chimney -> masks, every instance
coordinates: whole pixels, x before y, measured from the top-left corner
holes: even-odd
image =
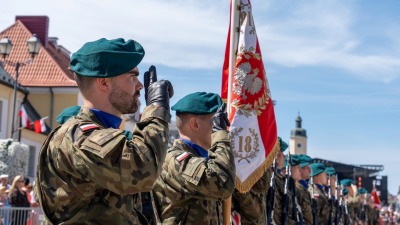
[[[42,43],[43,46],[47,47],[48,42],[48,38],[49,18],[46,16],[16,16],[16,21],[19,20],[23,23],[32,34],[36,34]]]

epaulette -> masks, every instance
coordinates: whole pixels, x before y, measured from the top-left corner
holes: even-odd
[[[84,124],[86,125],[81,125],[79,128],[83,131],[81,132],[85,132],[93,129],[99,128],[99,126],[95,124]]]
[[[186,152],[183,153],[176,157],[176,160],[179,162],[183,161],[185,159],[189,156],[190,156],[190,153]]]

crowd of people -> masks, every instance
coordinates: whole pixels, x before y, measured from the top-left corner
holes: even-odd
[[[34,196],[33,191],[33,186],[29,178],[26,178],[22,175],[15,176],[10,185],[9,176],[6,174],[2,174],[0,177],[0,217],[1,215],[0,225],[30,225],[30,212],[27,210],[11,210],[14,208],[24,208],[37,207],[39,206]]]

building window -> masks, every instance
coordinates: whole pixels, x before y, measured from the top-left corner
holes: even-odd
[[[302,146],[301,143],[298,143],[297,146],[299,148],[303,147]]]

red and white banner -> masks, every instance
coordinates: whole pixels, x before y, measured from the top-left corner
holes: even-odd
[[[230,131],[231,135],[231,145],[233,153],[235,157],[236,171],[236,188],[241,192],[248,192],[250,189],[264,173],[267,168],[271,165],[279,150],[279,144],[273,103],[265,72],[255,27],[253,19],[250,0],[240,0],[240,11],[233,13],[238,13],[239,25],[239,37],[236,45],[235,38],[231,38],[231,25],[229,29],[222,79],[222,87],[221,94],[222,98],[227,100],[229,119],[231,123]],[[229,73],[230,60],[235,65],[230,75]],[[237,54],[232,61],[228,58],[237,51]],[[231,12],[231,18],[235,18]]]
[[[24,127],[30,129],[31,129],[31,123],[29,119],[28,115],[24,107],[24,105],[21,105],[20,112],[19,114],[21,118],[21,123],[22,127]]]
[[[41,118],[43,119],[36,120],[34,123],[34,131],[37,133],[41,133],[46,132],[46,131],[45,118]]]
[[[376,188],[373,188],[372,192],[371,190],[371,195],[374,201],[374,205],[375,209],[380,209],[381,207],[381,201],[379,197],[378,190],[377,192]]]

